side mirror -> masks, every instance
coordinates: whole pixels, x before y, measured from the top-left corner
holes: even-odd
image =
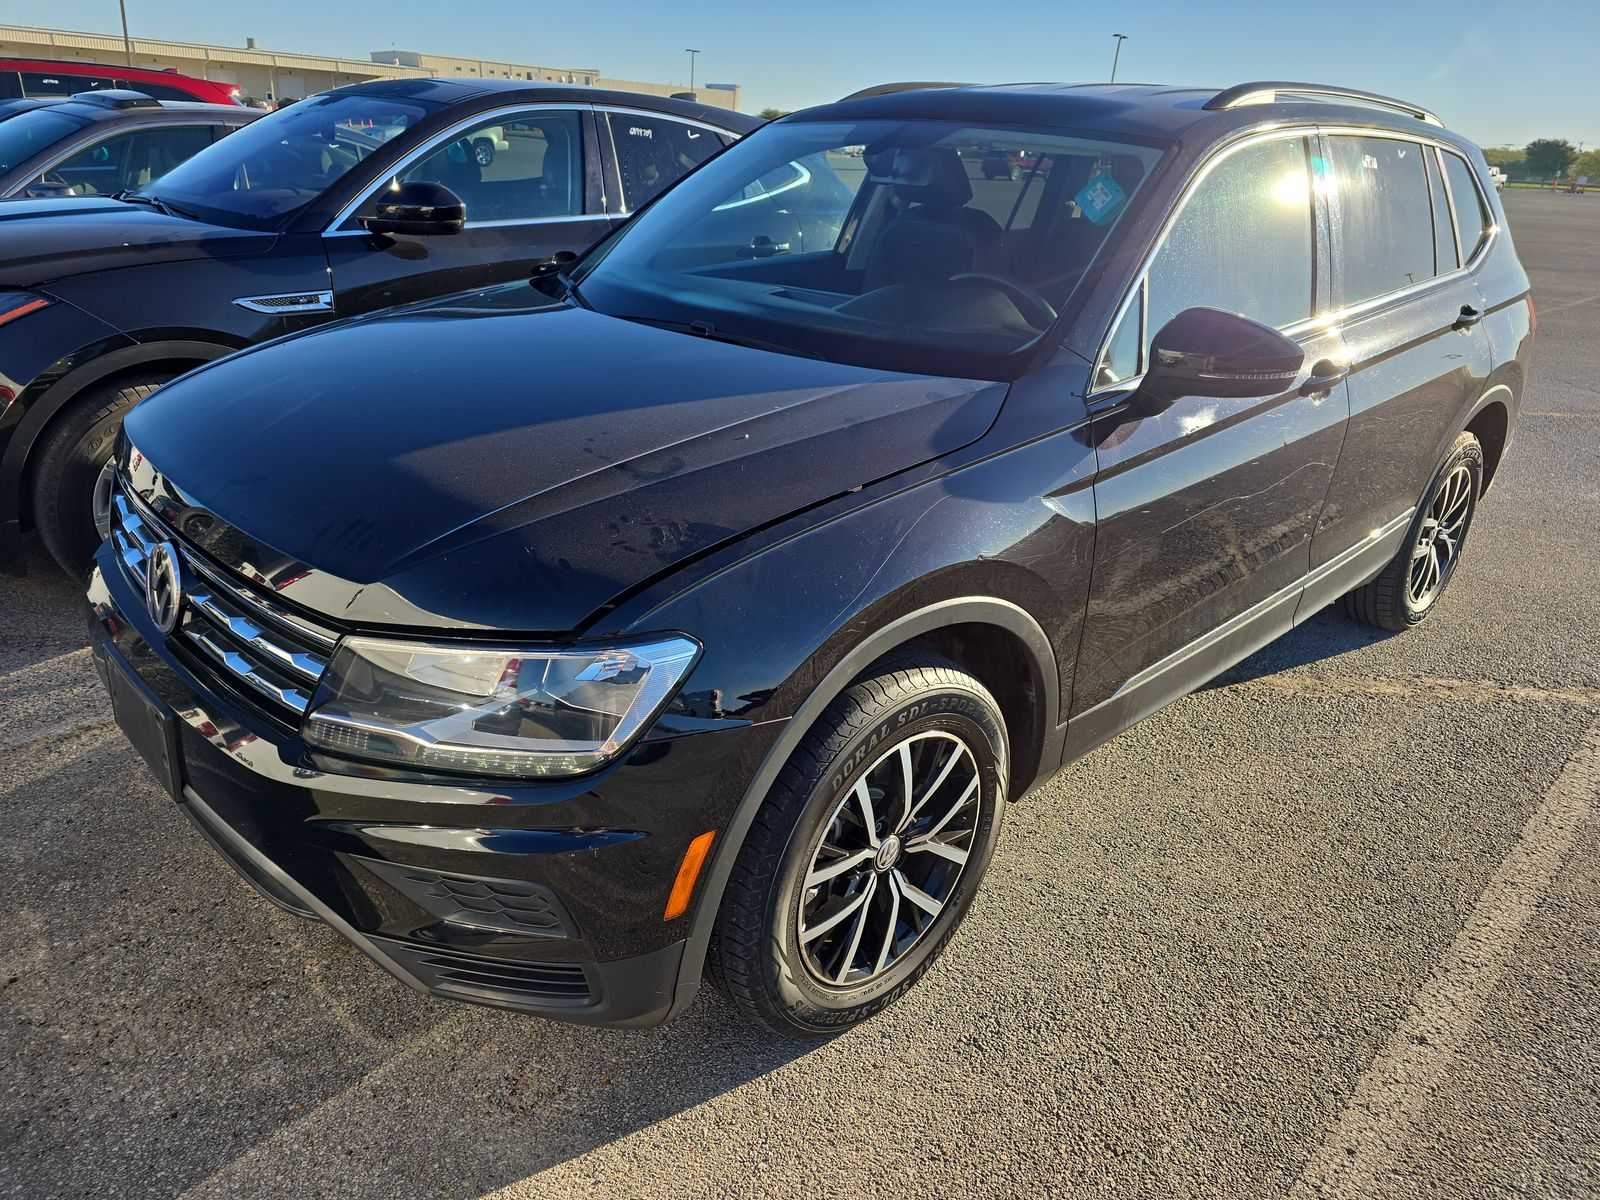
[[[450,189],[441,184],[424,181],[401,182],[380,194],[373,215],[358,218],[360,224],[371,233],[422,236],[459,233],[465,225],[465,203]]]
[[[1136,409],[1151,414],[1162,412],[1181,397],[1191,395],[1222,398],[1266,397],[1292,389],[1304,361],[1304,352],[1295,342],[1259,322],[1222,310],[1198,307],[1183,311],[1169,321],[1152,339],[1148,369],[1133,400]]]

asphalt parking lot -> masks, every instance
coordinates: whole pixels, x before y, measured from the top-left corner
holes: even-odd
[[[817,1048],[776,1041],[743,1026],[711,990],[674,1025],[638,1033],[585,1030],[419,997],[401,988],[330,932],[273,909],[202,844],[117,733],[87,657],[76,591],[34,550],[26,578],[0,578],[0,1194],[23,1196],[858,1196],[1595,1196],[1600,1190],[1600,392],[1600,198],[1510,191],[1505,204],[1538,301],[1539,338],[1515,447],[1480,513],[1463,567],[1441,609],[1421,630],[1391,638],[1327,613],[1076,765],[1011,814],[987,888],[949,952],[908,999],[864,1027]]]

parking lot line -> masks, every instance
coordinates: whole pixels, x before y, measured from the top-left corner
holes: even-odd
[[[1382,1195],[1384,1169],[1398,1157],[1450,1070],[1458,1048],[1477,1023],[1488,995],[1502,981],[1528,921],[1535,914],[1584,825],[1596,818],[1600,784],[1600,721],[1596,721],[1534,812],[1517,841],[1496,870],[1465,923],[1378,1058],[1361,1077],[1337,1121],[1291,1191],[1294,1197],[1350,1198]]]

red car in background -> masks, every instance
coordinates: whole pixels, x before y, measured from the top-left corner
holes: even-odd
[[[189,77],[172,70],[155,70],[86,62],[0,58],[0,100],[11,98],[63,98],[77,93],[107,89],[134,89],[157,100],[196,101],[237,105],[241,104],[239,88],[231,84]]]

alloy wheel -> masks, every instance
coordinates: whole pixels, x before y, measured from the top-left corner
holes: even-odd
[[[102,541],[110,537],[111,530],[110,518],[115,477],[115,466],[113,460],[108,460],[97,476],[92,497],[92,511],[94,523],[99,537]]]
[[[973,849],[985,802],[977,761],[966,741],[947,731],[926,731],[906,739],[884,752],[840,797],[807,864],[798,919],[799,940],[808,969],[820,981],[833,987],[853,987],[883,974],[924,938],[950,902]]]
[[[1463,463],[1456,466],[1437,489],[1414,546],[1407,579],[1407,595],[1413,610],[1425,609],[1436,599],[1458,560],[1473,507],[1473,476],[1469,465]]]

